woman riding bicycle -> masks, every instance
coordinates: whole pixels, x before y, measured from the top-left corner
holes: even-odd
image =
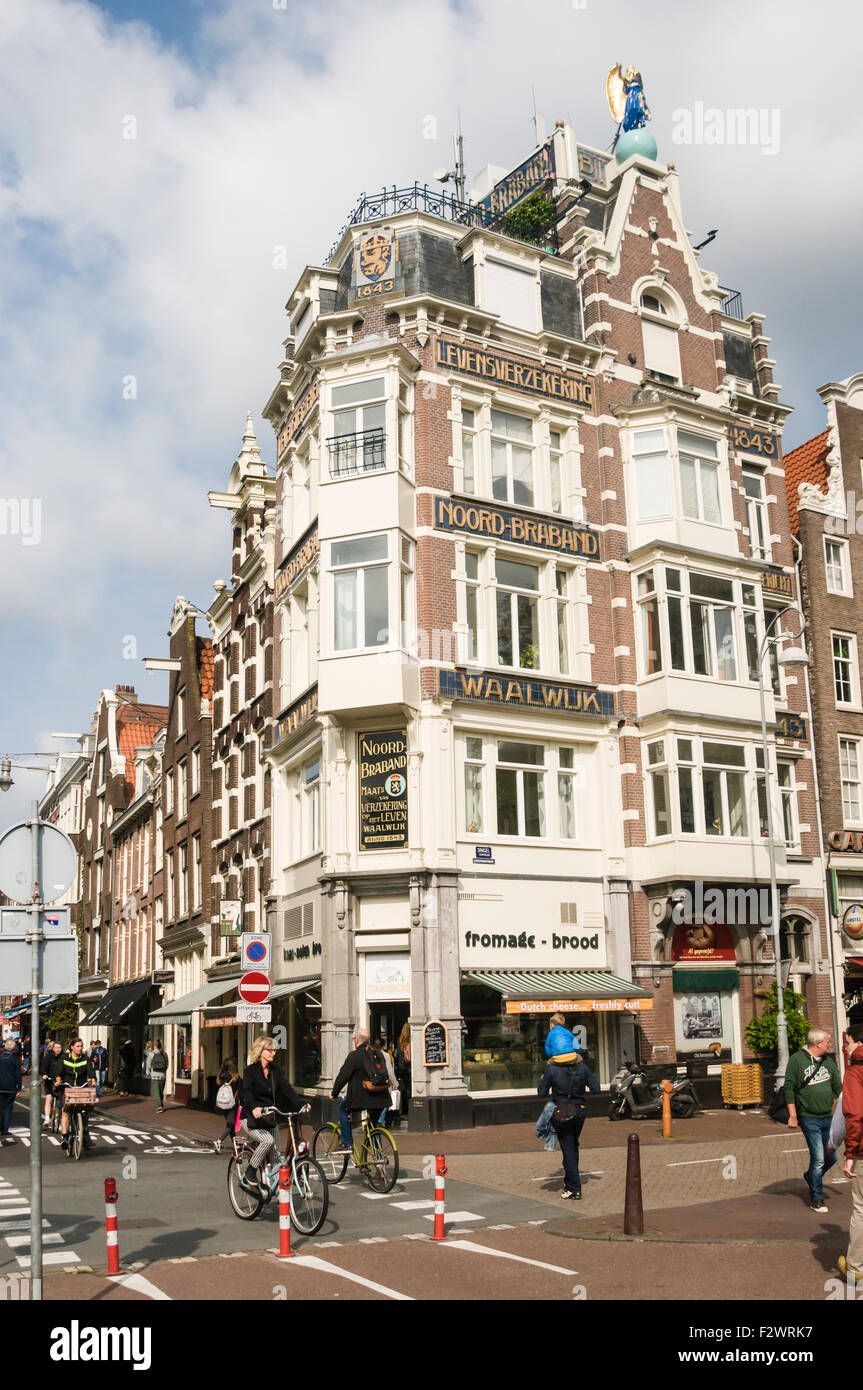
[[[277,1049],[273,1037],[264,1035],[255,1039],[251,1049],[249,1065],[245,1068],[240,1089],[240,1101],[242,1108],[242,1129],[257,1146],[243,1175],[243,1184],[256,1194],[261,1191],[258,1173],[273,1145],[277,1119],[263,1112],[272,1106],[285,1111],[296,1112],[311,1109],[288,1083],[275,1063]]]

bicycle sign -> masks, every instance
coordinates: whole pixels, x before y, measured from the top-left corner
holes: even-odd
[[[244,971],[269,971],[271,960],[271,947],[272,935],[268,933],[242,933],[241,938],[241,947],[240,952],[241,966]]]

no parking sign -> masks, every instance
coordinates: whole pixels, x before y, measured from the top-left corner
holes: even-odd
[[[242,933],[240,949],[241,967],[243,971],[254,970],[268,972],[270,968],[272,933]]]

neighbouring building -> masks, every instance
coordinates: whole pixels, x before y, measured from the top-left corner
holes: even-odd
[[[147,901],[147,912],[123,916],[125,901],[118,892],[118,845],[130,854],[133,842],[141,863],[135,882],[142,890],[147,871],[145,860],[141,859],[143,828],[139,826],[137,808],[128,820],[124,814],[144,795],[141,810],[145,821],[150,815],[146,783],[147,771],[145,750],[152,749],[167,720],[167,708],[141,703],[133,687],[119,685],[101,693],[92,728],[92,755],[86,783],[80,850],[82,863],[81,960],[78,998],[81,1014],[79,1025],[86,1043],[98,1035],[109,1049],[112,1074],[116,1073],[118,1047],[129,1036],[139,1056],[146,1032],[147,1013],[151,1006],[154,909],[149,881],[141,899]],[[117,844],[114,832],[115,821],[119,822]]]
[[[76,880],[60,898],[55,901],[57,905],[69,906],[73,925],[80,927],[80,917],[82,892],[81,877],[82,861],[80,853],[86,783],[91,764],[93,752],[91,733],[76,736],[79,747],[77,752],[65,751],[58,753],[49,770],[46,787],[39,804],[40,818],[52,824],[69,836],[79,853]]]
[[[176,1101],[207,1101],[216,1072],[209,1077],[200,1013],[182,1002],[207,985],[206,971],[219,952],[213,878],[213,751],[212,744],[214,655],[212,639],[196,632],[197,610],[185,597],[176,598],[168,631],[169,657],[147,659],[145,663],[152,672],[169,672],[168,712],[156,814],[156,845],[161,875],[161,915],[157,925],[157,942],[160,952],[156,978],[165,989],[166,1001],[150,1014],[151,1037],[162,1040],[171,1062],[167,1089]]]
[[[217,647],[216,697],[234,701],[215,721],[216,801],[227,818],[216,852],[220,891],[234,897],[246,883],[247,920],[271,859],[275,991],[286,1003],[291,1079],[326,1094],[360,1020],[389,1043],[409,1021],[413,1042],[413,1122],[437,1127],[534,1109],[549,1013],[559,1007],[578,1025],[582,1050],[605,1084],[624,1058],[702,1066],[749,1057],[743,1033],[774,973],[768,909],[767,784],[771,788],[785,936],[805,943],[807,992],[819,1017],[829,1017],[829,969],[805,679],[775,660],[773,619],[797,594],[780,444],[784,418],[762,321],[702,266],[685,230],[676,169],[637,151],[621,161],[586,146],[563,123],[514,171],[480,175],[469,204],[418,186],[361,200],[324,264],[306,267],[287,303],[291,334],[265,414],[277,437],[272,846],[244,823],[245,744],[254,714],[242,707],[246,625],[255,600],[237,579],[254,573],[269,614],[261,520],[250,545],[240,524],[253,485],[259,518],[272,500],[263,466],[240,461],[223,504],[234,510],[235,574],[210,611]],[[510,214],[533,191],[552,199],[552,218],[540,245],[521,240]],[[770,767],[763,767],[758,691],[765,672]]]
[[[840,382],[830,382],[817,390],[826,408],[827,429],[785,456],[788,503],[793,532],[799,543],[799,573],[809,649],[814,664],[810,676],[813,734],[820,789],[820,831],[828,874],[835,989],[838,1006],[838,1027],[845,1027],[850,1009],[863,1010],[863,699],[860,662],[863,649],[863,545],[863,372]]]

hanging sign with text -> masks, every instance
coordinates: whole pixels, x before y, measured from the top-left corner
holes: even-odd
[[[360,850],[404,848],[408,841],[407,767],[407,737],[405,729],[358,734]]]

